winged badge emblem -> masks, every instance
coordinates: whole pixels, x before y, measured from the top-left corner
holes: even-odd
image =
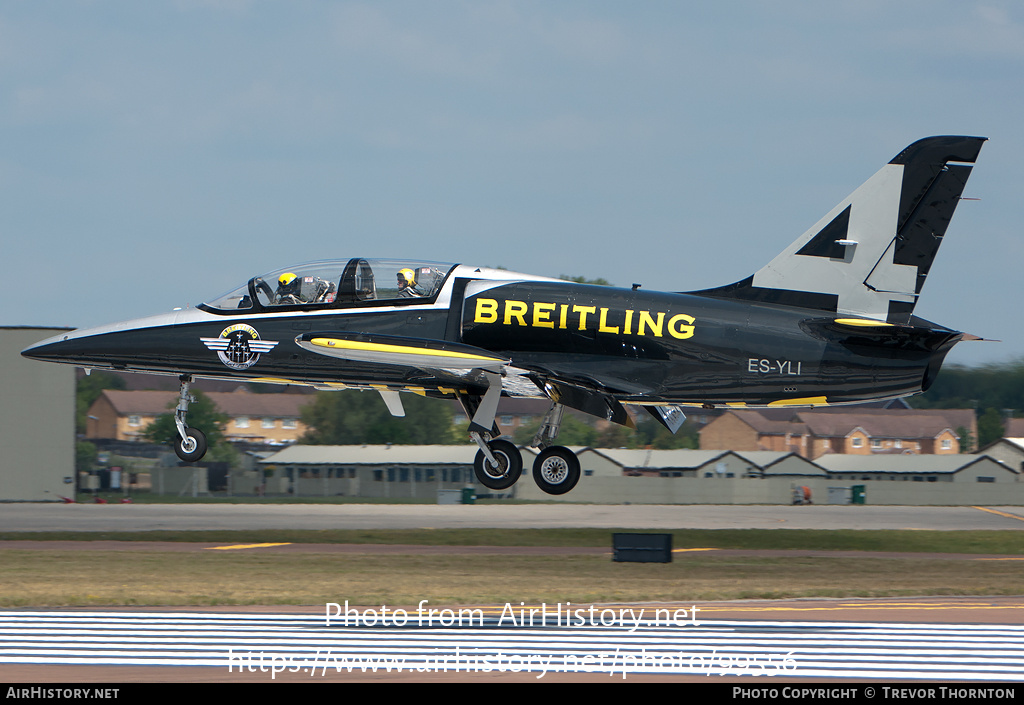
[[[262,340],[256,330],[247,324],[235,324],[224,329],[218,338],[199,338],[204,345],[211,350],[215,351],[223,364],[234,370],[244,370],[254,365],[259,359],[259,355],[268,352],[278,345],[279,341]]]

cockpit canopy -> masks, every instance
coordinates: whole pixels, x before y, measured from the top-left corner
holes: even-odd
[[[435,299],[447,275],[456,265],[418,261],[355,258],[350,260],[321,261],[293,266],[250,279],[247,284],[204,304],[205,308],[221,312],[236,312],[241,309],[255,312],[294,309],[302,310],[385,304],[397,305]]]

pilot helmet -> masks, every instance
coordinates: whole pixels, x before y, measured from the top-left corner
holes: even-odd
[[[278,281],[280,286],[286,286],[292,283],[296,278],[296,274],[289,272],[280,275]]]
[[[405,282],[410,286],[415,285],[415,274],[414,270],[408,268],[404,268],[399,271],[398,276],[401,280]]]

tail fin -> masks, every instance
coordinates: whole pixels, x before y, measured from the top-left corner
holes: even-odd
[[[898,323],[908,323],[930,268],[985,138],[960,136],[939,136],[919,140],[905,149],[767,265],[747,279],[726,287],[698,292],[705,295],[798,306]]]

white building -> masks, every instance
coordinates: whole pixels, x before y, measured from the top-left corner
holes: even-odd
[[[266,493],[271,494],[293,494],[297,496],[355,496],[371,498],[435,498],[438,489],[458,489],[475,484],[473,462],[478,450],[477,446],[435,445],[422,446],[402,445],[362,445],[354,446],[294,445],[274,454],[259,462],[266,474]],[[478,493],[491,493],[477,484]]]

